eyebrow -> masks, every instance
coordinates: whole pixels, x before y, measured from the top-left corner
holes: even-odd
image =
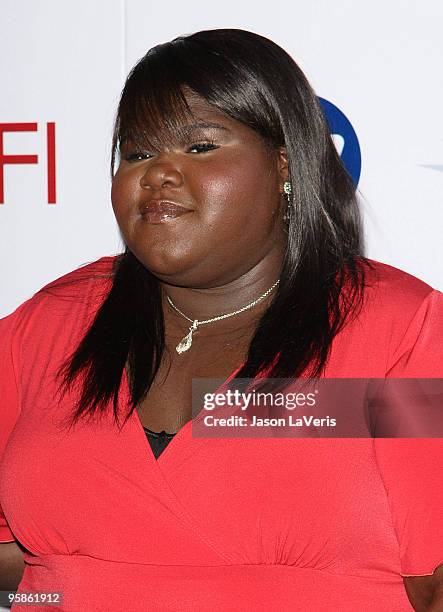
[[[180,128],[180,133],[185,136],[186,136],[199,129],[215,129],[222,130],[226,132],[231,131],[227,127],[215,122],[200,122],[196,123],[187,125]]]
[[[185,125],[180,127],[178,131],[178,138],[186,138],[190,136],[193,132],[199,129],[217,129],[226,133],[230,133],[232,131],[228,128],[218,123],[209,121],[201,121],[201,122]],[[126,138],[121,138],[118,146],[123,147],[130,139]]]

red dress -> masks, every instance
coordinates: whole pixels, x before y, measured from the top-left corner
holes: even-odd
[[[39,292],[0,322],[1,433],[0,438],[0,500],[3,512],[0,523],[0,541],[19,540],[26,549],[26,568],[18,592],[62,592],[62,606],[27,606],[22,609],[107,612],[163,610],[196,611],[217,610],[391,612],[411,610],[401,576],[429,574],[443,561],[443,439],[278,439],[192,438],[192,421],[185,424],[156,461],[136,411],[119,432],[110,413],[100,421],[81,424],[69,432],[58,425],[72,411],[74,396],[66,395],[62,403],[56,403],[54,374],[63,359],[74,349],[110,285],[111,256],[64,276],[72,285],[52,284],[51,295]],[[376,262],[361,315],[335,338],[325,377],[443,377],[443,295],[418,279],[392,267]],[[128,381],[124,374],[121,391],[122,407],[129,397]]]

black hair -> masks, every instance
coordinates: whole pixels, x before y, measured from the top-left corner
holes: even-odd
[[[279,285],[272,302],[262,317],[250,344],[247,359],[235,378],[253,378],[265,370],[269,378],[315,377],[321,375],[327,362],[333,339],[348,321],[357,315],[362,306],[365,280],[364,267],[371,264],[363,257],[362,232],[355,187],[336,150],[326,120],[316,95],[298,65],[280,46],[263,36],[239,29],[213,29],[179,37],[150,49],[129,74],[120,99],[113,137],[111,168],[112,176],[119,147],[125,140],[154,144],[163,141],[189,112],[183,91],[188,87],[225,114],[255,130],[273,148],[286,146],[292,193],[287,247]],[[111,289],[75,352],[59,371],[67,388],[79,374],[84,374],[83,389],[73,419],[105,410],[112,397],[117,422],[117,399],[125,366],[129,366],[130,406],[126,419],[149,391],[159,367],[165,347],[163,315],[159,282],[127,248],[116,258]]]

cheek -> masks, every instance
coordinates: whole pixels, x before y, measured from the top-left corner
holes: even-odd
[[[269,167],[259,161],[246,164],[244,159],[239,159],[237,163],[231,163],[218,169],[218,173],[214,171],[210,177],[206,176],[205,181],[202,185],[202,194],[207,204],[204,211],[206,221],[209,225],[223,223],[230,226],[230,231],[244,232],[245,228],[243,224],[247,223],[249,227],[254,226],[263,231],[268,231],[279,209],[278,181]]]
[[[134,177],[130,177],[126,175],[120,174],[117,172],[112,182],[111,191],[111,200],[114,213],[119,224],[124,222],[127,215],[130,210],[134,200],[137,189],[137,179]]]

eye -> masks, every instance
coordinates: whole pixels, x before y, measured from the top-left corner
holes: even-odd
[[[200,152],[204,152],[218,148],[219,147],[215,145],[213,141],[204,141],[206,142],[196,143],[194,144],[187,150],[192,151],[193,149],[197,149],[199,153]]]
[[[141,160],[149,158],[150,154],[141,152],[134,152],[123,156],[123,159],[128,162],[141,161]]]
[[[195,143],[189,147],[188,151],[191,152],[195,150],[199,153],[203,153],[211,150],[219,148],[213,141],[203,141],[205,142]],[[132,162],[136,162],[152,158],[152,154],[146,152],[138,151],[134,151],[122,156],[124,160],[130,163]]]

